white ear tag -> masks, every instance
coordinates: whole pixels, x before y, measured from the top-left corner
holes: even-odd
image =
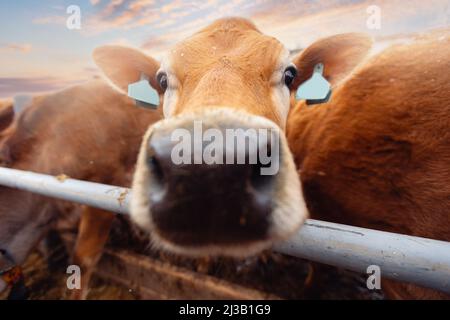
[[[331,96],[331,86],[329,82],[323,77],[324,65],[321,63],[315,65],[311,78],[306,81],[299,86],[296,93],[296,100],[306,100],[306,104],[318,104],[328,102]]]
[[[137,82],[128,85],[128,96],[136,101],[136,104],[139,106],[149,108],[149,107],[154,109],[158,107],[159,103],[159,94],[150,84],[147,77],[145,75],[141,75],[141,80]]]

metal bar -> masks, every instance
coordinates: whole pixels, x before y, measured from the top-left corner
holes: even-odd
[[[54,176],[13,169],[0,167],[0,185],[32,192],[42,195],[66,200],[95,207],[109,211],[125,214],[128,214],[129,193],[131,189],[120,187],[73,179],[62,176]]]
[[[445,292],[450,294],[450,242],[441,241],[351,226],[309,219],[297,234],[286,242],[276,245],[275,250],[286,254],[362,273],[368,273],[367,267],[373,265],[379,266],[382,277],[413,283]]]
[[[366,273],[369,265],[379,265],[383,277],[409,282],[450,293],[450,243],[446,242],[344,225],[309,219],[297,234],[287,241],[275,246],[275,250],[286,254],[340,267],[362,273]],[[6,168],[0,168],[0,185],[25,190],[43,195],[80,203],[114,212],[127,214],[129,201],[131,194],[130,189],[71,179],[65,179],[47,175]]]

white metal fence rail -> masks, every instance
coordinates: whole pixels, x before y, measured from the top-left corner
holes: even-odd
[[[382,276],[389,278],[413,283],[450,293],[450,243],[446,242],[344,225],[309,219],[301,229],[299,233],[286,242],[276,245],[274,250],[287,254],[359,272],[366,273],[368,266],[375,265],[380,267]],[[128,214],[128,205],[131,194],[130,189],[72,179],[57,178],[53,176],[0,167],[0,185],[24,190],[47,196],[75,202],[123,214]]]

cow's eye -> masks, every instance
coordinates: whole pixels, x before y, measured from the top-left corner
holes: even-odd
[[[297,74],[297,71],[295,67],[293,66],[289,66],[284,72],[284,81],[286,85],[286,86],[290,86],[293,81],[295,78]]]
[[[167,74],[163,72],[157,75],[157,81],[161,89],[164,91],[166,90],[168,86],[168,83]]]

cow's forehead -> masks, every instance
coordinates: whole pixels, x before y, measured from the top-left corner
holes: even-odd
[[[172,71],[182,80],[186,74],[204,73],[211,69],[223,66],[247,73],[257,73],[270,78],[275,69],[279,68],[280,60],[286,56],[287,50],[277,39],[263,34],[249,21],[242,19],[224,19],[216,22],[183,41],[179,43],[171,50],[167,59],[171,66]]]

